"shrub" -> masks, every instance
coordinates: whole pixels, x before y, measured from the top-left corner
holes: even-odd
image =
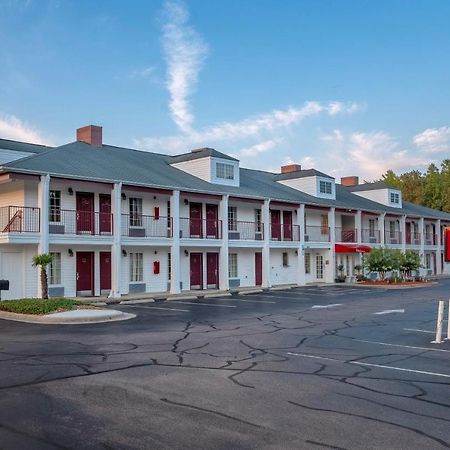
[[[27,299],[12,300],[0,301],[0,310],[22,314],[33,314],[40,315],[58,311],[63,311],[72,310],[83,303],[75,300],[62,298],[48,299],[45,300],[33,298],[25,298]]]

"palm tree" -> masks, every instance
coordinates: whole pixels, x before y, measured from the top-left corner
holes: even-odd
[[[53,259],[52,255],[48,254],[41,254],[33,256],[32,263],[33,267],[40,267],[41,291],[43,299],[48,299],[48,279],[46,267],[51,263]]]

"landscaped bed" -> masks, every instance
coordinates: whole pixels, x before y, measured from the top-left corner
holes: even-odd
[[[359,285],[370,286],[376,286],[399,287],[417,287],[431,285],[436,284],[436,282],[430,281],[404,281],[398,280],[400,281],[380,280],[372,280],[368,281],[364,281],[358,282]]]
[[[43,315],[56,312],[70,311],[70,310],[91,308],[93,307],[72,299],[60,298],[49,299],[27,298],[26,299],[10,300],[0,302],[0,311],[12,312],[13,313],[22,314]]]

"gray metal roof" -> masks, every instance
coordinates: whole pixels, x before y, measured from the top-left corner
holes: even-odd
[[[315,169],[307,169],[305,170],[300,170],[286,173],[276,174],[274,179],[277,181],[282,180],[286,180],[299,178],[303,178],[317,176],[331,179],[335,179],[332,177],[322,172],[318,171]]]
[[[353,192],[366,191],[374,190],[389,189],[398,189],[388,184],[383,181],[375,181],[377,182],[364,183],[353,186],[349,186],[346,188]]]
[[[180,162],[189,161],[206,157],[214,157],[228,160],[237,161],[238,160],[230,156],[220,152],[212,148],[205,147],[203,148],[199,148],[193,150],[189,153],[178,155],[172,157],[172,163],[176,163]]]
[[[125,184],[209,193],[218,195],[225,194],[244,197],[264,199],[264,198],[320,206],[332,206],[342,209],[358,209],[380,213],[385,212],[399,215],[404,214],[450,220],[450,214],[403,202],[403,208],[394,208],[382,205],[354,194],[347,188],[336,183],[336,200],[318,198],[296,190],[277,182],[277,174],[244,168],[240,168],[240,187],[234,187],[210,183],[200,179],[170,165],[176,157],[160,154],[106,145],[97,147],[81,142],[74,142],[63,146],[51,149],[5,164],[1,168],[2,172],[12,171],[39,174],[48,174],[55,176],[109,182],[121,181]]]
[[[47,150],[53,147],[48,146],[17,141],[5,139],[0,139],[0,149],[10,150],[14,151],[30,153],[39,153]]]

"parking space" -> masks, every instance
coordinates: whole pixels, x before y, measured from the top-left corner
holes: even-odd
[[[2,322],[0,380],[4,408],[0,410],[0,442],[15,442],[29,448],[86,448],[85,430],[89,430],[90,442],[87,448],[354,448],[448,448],[450,444],[450,341],[439,345],[431,343],[435,329],[437,301],[448,297],[450,279],[436,287],[391,291],[347,286],[307,287],[195,300],[183,299],[114,306],[137,315],[136,319],[108,324],[63,326],[44,326]],[[25,437],[22,429],[31,430]]]

